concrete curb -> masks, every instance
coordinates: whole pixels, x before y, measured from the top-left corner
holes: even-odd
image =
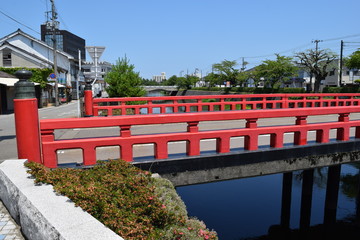
[[[38,186],[34,184],[34,180],[26,171],[24,164],[25,160],[7,160],[0,164],[0,197],[10,214],[20,226],[24,236],[30,240],[66,240],[90,240],[94,239],[111,240],[123,240],[123,239],[86,212],[80,208],[75,206],[67,197],[56,195],[51,185],[42,185]]]

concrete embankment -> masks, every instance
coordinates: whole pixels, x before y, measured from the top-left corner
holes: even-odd
[[[68,240],[96,240],[100,239],[105,240],[121,240],[123,239],[89,214],[79,207],[75,207],[74,203],[64,196],[57,195],[54,191],[52,185],[35,185],[34,180],[26,171],[24,164],[25,160],[7,160],[0,164],[0,197],[10,214],[21,227],[22,232],[25,237],[30,240],[51,240],[55,239]]]

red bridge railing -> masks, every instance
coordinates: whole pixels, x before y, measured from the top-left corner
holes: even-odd
[[[213,112],[205,112],[182,114],[176,113],[135,116],[120,116],[108,118],[99,117],[76,119],[53,119],[40,121],[41,141],[43,164],[48,167],[53,168],[58,166],[57,151],[67,149],[82,149],[83,165],[92,165],[96,163],[96,151],[97,147],[120,146],[120,158],[129,161],[133,161],[133,146],[137,144],[154,144],[154,159],[166,159],[169,155],[169,143],[183,141],[187,142],[186,153],[190,156],[200,155],[200,141],[207,139],[216,139],[216,153],[225,153],[230,151],[230,139],[236,137],[244,137],[244,146],[238,146],[248,150],[258,150],[258,140],[260,135],[270,135],[270,147],[279,148],[284,147],[284,133],[294,133],[293,144],[298,145],[306,145],[309,131],[316,131],[316,142],[325,143],[329,141],[330,131],[336,129],[336,139],[342,141],[349,140],[351,128],[355,128],[354,138],[360,138],[360,120],[350,120],[350,114],[359,113],[360,106],[344,106],[342,107],[329,107],[286,109],[275,109],[244,111],[235,111]],[[88,128],[93,129],[100,127],[119,127],[119,135],[114,137],[108,137],[62,140],[55,140],[54,131],[61,129]],[[154,134],[132,135],[131,127],[141,125],[156,125],[166,128],[165,124],[186,123],[186,128],[183,132]],[[245,126],[232,129],[199,131],[199,123],[209,121],[225,121],[245,119]],[[294,117],[295,123],[277,126],[258,127],[259,119]],[[308,123],[306,119],[310,116],[327,115],[338,114],[338,121],[322,123]]]
[[[108,116],[119,115],[164,113],[220,111],[233,110],[258,109],[298,108],[315,107],[350,106],[355,106],[360,105],[360,94],[348,93],[350,94],[256,94],[234,95],[217,95],[195,96],[179,96],[157,97],[142,97],[120,98],[88,98],[86,102],[87,115],[91,115],[95,116],[104,115]]]
[[[216,140],[216,152],[225,153],[231,150],[230,146],[231,138],[240,137],[244,138],[243,148],[247,150],[256,150],[259,146],[259,136],[270,135],[270,147],[279,148],[284,146],[284,133],[294,133],[293,145],[304,145],[308,143],[308,132],[316,131],[316,142],[325,143],[330,140],[330,131],[336,130],[336,140],[343,141],[349,140],[351,132],[355,138],[360,138],[360,121],[355,118],[350,119],[350,114],[360,113],[359,98],[360,94],[282,94],[260,95],[241,95],[174,97],[110,99],[92,99],[90,88],[85,91],[85,115],[90,116],[95,108],[95,115],[100,111],[108,111],[107,115],[111,115],[114,110],[121,110],[121,114],[140,114],[143,107],[147,109],[147,113],[154,113],[155,107],[160,108],[162,114],[130,115],[122,116],[43,120],[39,121],[34,86],[28,80],[31,76],[31,72],[23,70],[17,72],[20,80],[16,87],[17,93],[14,100],[15,112],[15,123],[17,138],[18,157],[41,163],[48,167],[53,168],[58,166],[57,150],[81,149],[83,165],[92,165],[96,163],[96,152],[98,147],[120,146],[120,157],[127,161],[133,161],[133,146],[137,144],[154,144],[154,159],[165,159],[169,157],[169,143],[182,141],[186,143],[186,155],[193,156],[200,154],[200,141],[210,139]],[[89,137],[78,139],[55,139],[56,130],[66,129],[85,128],[92,130],[98,128],[115,127],[119,128],[119,134],[115,136]],[[168,132],[157,134],[132,135],[131,127],[141,125],[157,125],[162,129],[166,129],[166,124],[181,123],[187,127],[181,132]],[[199,123],[211,121],[230,121],[233,120],[245,120],[245,127],[231,125],[232,129],[204,130],[199,129]],[[258,120],[266,121],[271,118],[290,118],[296,118],[294,123],[285,123],[280,126],[258,126]],[[307,118],[313,116],[338,114],[338,120],[322,123],[308,123]],[[144,105],[133,105],[130,101],[145,101]],[[98,105],[103,102],[112,102],[108,107]],[[168,107],[172,108],[172,114],[164,114]],[[185,112],[198,111],[193,113],[179,114],[180,108]],[[235,110],[255,109],[261,110],[241,111]]]

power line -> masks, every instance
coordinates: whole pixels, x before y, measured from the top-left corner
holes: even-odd
[[[322,41],[330,41],[341,40],[342,39],[355,37],[360,36],[360,33],[357,34],[344,36],[342,37],[333,38],[324,40]]]
[[[21,25],[40,35],[40,33],[32,28],[24,24],[12,17],[0,10],[0,13],[12,20]]]

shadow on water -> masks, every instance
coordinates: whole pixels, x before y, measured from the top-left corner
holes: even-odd
[[[217,231],[220,239],[230,240],[237,239],[257,240],[265,239],[360,239],[359,173],[360,165],[356,164],[346,164],[309,170],[298,171],[211,183],[177,187],[177,191],[187,206],[189,215],[196,217],[205,222],[208,227]]]

